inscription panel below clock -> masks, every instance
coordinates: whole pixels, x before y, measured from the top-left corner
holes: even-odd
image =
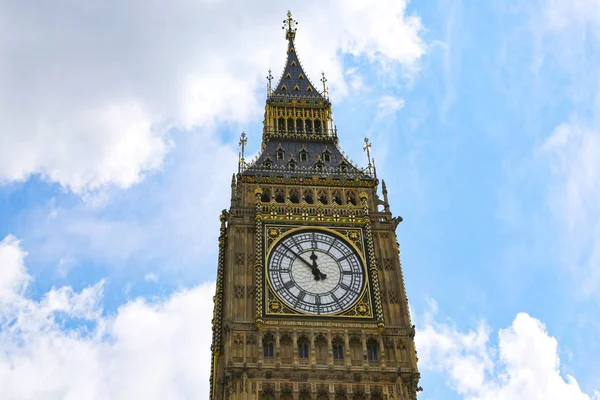
[[[279,239],[270,252],[267,263],[267,275],[272,288],[279,298],[291,308],[299,312],[314,315],[334,315],[351,308],[361,296],[366,282],[364,262],[350,243],[340,236],[325,230],[301,230],[290,232]]]

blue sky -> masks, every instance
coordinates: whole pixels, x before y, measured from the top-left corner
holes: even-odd
[[[208,343],[220,210],[228,207],[230,175],[236,170],[238,133],[248,132],[250,155],[259,149],[267,70],[278,78],[285,59],[285,41],[279,25],[288,8],[267,3],[175,0],[168,8],[135,0],[78,4],[4,1],[0,1],[0,213],[0,388],[13,399],[98,398],[202,398],[207,394]],[[292,10],[298,23],[297,47],[303,66],[315,84],[323,70],[327,75],[342,148],[359,164],[365,164],[362,137],[370,136],[379,176],[386,181],[393,212],[405,218],[398,230],[404,274],[414,323],[424,391],[419,399],[596,399],[600,388],[600,94],[600,4],[597,0],[417,1],[311,1]]]

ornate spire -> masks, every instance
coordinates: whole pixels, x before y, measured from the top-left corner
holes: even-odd
[[[288,10],[287,15],[287,19],[283,21],[284,24],[282,28],[286,30],[286,39],[290,40],[294,40],[297,28],[296,27],[298,23],[292,18],[292,14],[290,10]]]
[[[295,41],[297,21],[294,20],[290,11],[288,11],[287,18],[283,22],[283,28],[286,33],[286,40],[288,41],[287,58],[283,73],[278,84],[272,94],[278,96],[308,98],[318,99],[322,101],[324,98],[312,84],[303,70],[297,55],[295,47]]]

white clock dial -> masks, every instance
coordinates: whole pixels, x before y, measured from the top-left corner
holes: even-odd
[[[287,235],[278,242],[271,252],[267,264],[268,276],[273,288],[281,299],[290,307],[301,312],[318,315],[326,315],[335,314],[345,310],[355,303],[363,289],[365,282],[365,275],[363,263],[353,247],[343,239],[334,234],[319,230],[304,230]]]

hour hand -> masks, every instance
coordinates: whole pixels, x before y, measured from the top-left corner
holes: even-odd
[[[318,257],[313,251],[310,257],[312,261],[311,269],[315,278],[315,280],[325,279],[326,278],[326,274],[322,273],[318,268],[317,263],[316,265],[316,260]]]

